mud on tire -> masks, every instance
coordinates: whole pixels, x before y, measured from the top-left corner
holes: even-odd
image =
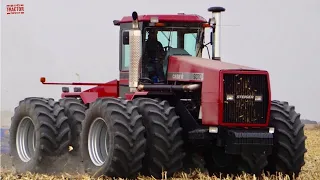
[[[146,140],[144,136],[145,128],[142,123],[142,117],[138,112],[138,108],[130,101],[114,98],[98,98],[87,111],[86,117],[82,124],[81,139],[81,152],[85,169],[86,172],[96,177],[103,175],[114,177],[129,177],[133,178],[137,176],[142,167],[142,160],[145,154]],[[107,136],[103,137],[99,136],[98,133]],[[108,154],[105,153],[107,148]]]
[[[179,122],[179,116],[176,115],[174,107],[171,107],[167,101],[161,101],[153,99],[145,98],[138,98],[133,100],[135,105],[139,106],[139,111],[142,115],[144,120],[144,124],[146,128],[147,144],[146,156],[143,163],[145,175],[151,175],[157,178],[161,178],[162,171],[167,171],[167,176],[171,177],[175,172],[182,171],[183,165],[183,159],[185,155],[182,148],[183,144],[182,133],[182,129]]]
[[[65,97],[67,98],[60,99],[59,102],[60,106],[64,107],[64,112],[68,118],[68,123],[71,129],[71,146],[74,148],[72,149],[71,154],[79,155],[80,141],[80,135],[82,127],[81,124],[85,117],[86,106],[79,100],[75,98]]]
[[[70,142],[70,130],[69,126],[66,122],[67,119],[64,114],[63,109],[52,99],[48,99],[35,97],[31,97],[20,101],[19,106],[15,108],[14,115],[11,120],[10,135],[10,153],[13,165],[18,173],[22,173],[27,171],[41,173],[49,173],[58,169],[51,167],[56,158],[55,157],[67,151],[67,146]]]
[[[290,105],[286,102],[272,101],[271,105],[271,109],[270,126],[275,128],[274,139],[274,143],[273,154],[268,158],[269,163],[266,170],[272,173],[281,172],[293,176],[294,173],[296,178],[301,171],[301,167],[305,164],[304,155],[307,151],[305,147],[305,143],[306,137],[304,134],[304,124],[302,124],[300,118],[300,114],[295,111],[295,107]]]

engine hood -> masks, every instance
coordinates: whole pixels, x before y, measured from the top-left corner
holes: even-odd
[[[231,73],[238,74],[263,74],[268,76],[268,72],[264,70],[261,70],[245,66],[238,65],[230,63],[195,57],[187,56],[169,56],[168,69],[166,76],[168,81],[175,82],[179,81],[185,83],[201,83],[201,117],[203,125],[217,125],[222,122],[223,114],[224,95],[223,94],[224,83],[223,74],[227,74]]]
[[[169,72],[171,68],[175,69],[175,71],[183,67],[183,69],[188,69],[191,71],[198,71],[203,72],[202,68],[206,69],[217,70],[215,71],[226,70],[256,70],[256,71],[261,69],[256,69],[251,67],[234,64],[230,63],[207,59],[197,57],[187,56],[170,56],[169,61]]]

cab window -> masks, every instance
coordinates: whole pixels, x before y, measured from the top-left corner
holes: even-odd
[[[196,43],[197,45],[196,41],[197,33],[187,33],[185,34],[184,35],[184,49],[192,56],[196,56]]]
[[[171,33],[168,31],[159,31],[158,34],[158,41],[164,46],[162,47],[171,46],[173,48],[177,48],[177,42],[178,40],[177,33],[176,31],[172,31]],[[170,43],[168,40],[170,37]]]
[[[182,48],[188,52],[191,56],[196,56],[196,50],[197,40],[196,42],[197,37],[197,33],[188,33],[188,32],[179,37],[178,35],[178,31],[171,31],[168,29],[169,30],[159,31],[158,30],[157,39],[160,43],[161,43],[163,47],[169,46],[173,48]],[[147,41],[148,37],[148,33],[146,30],[146,34],[145,38]],[[179,41],[184,43],[183,44],[179,43]],[[170,43],[169,41],[170,38]]]
[[[122,53],[121,68],[122,72],[124,70],[126,70],[124,71],[129,70],[130,58],[130,44],[122,44]],[[123,31],[123,33],[125,32],[127,31]]]

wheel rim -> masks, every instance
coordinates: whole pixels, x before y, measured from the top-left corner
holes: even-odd
[[[35,150],[35,128],[31,118],[29,117],[24,117],[19,124],[17,131],[16,138],[16,140],[17,152],[20,158],[23,162],[27,162],[30,161],[34,154]]]
[[[107,126],[103,119],[102,118],[98,118],[94,120],[94,121],[91,125],[89,130],[88,141],[88,148],[90,157],[92,162],[97,166],[101,166],[106,162],[108,155],[108,148],[107,144],[108,140]]]

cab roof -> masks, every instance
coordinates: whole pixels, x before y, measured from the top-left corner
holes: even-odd
[[[190,14],[174,14],[162,15],[158,15],[154,14],[156,15],[142,15],[138,16],[138,21],[141,22],[150,22],[152,18],[157,18],[159,22],[182,22],[199,23],[205,23],[208,21],[202,17],[198,15]],[[116,20],[114,21],[114,25],[119,25],[123,23],[128,23],[132,22],[132,16],[125,16],[120,20]]]

